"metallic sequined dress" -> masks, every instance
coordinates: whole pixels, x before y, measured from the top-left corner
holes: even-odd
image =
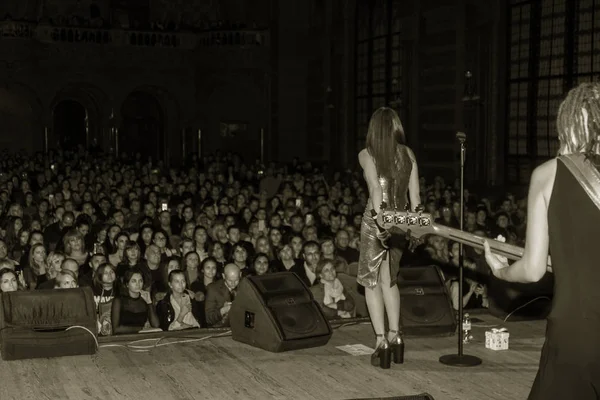
[[[358,266],[357,282],[366,287],[375,287],[379,280],[379,269],[387,252],[390,258],[390,286],[396,285],[401,252],[388,252],[377,237],[377,227],[371,215],[371,211],[373,208],[372,199],[369,199],[363,217],[361,226],[360,255]],[[405,146],[399,144],[397,148],[396,165],[397,171],[393,179],[387,179],[379,176],[379,183],[382,189],[383,201],[391,208],[403,210],[408,203],[407,197],[408,185],[412,167],[412,162]]]

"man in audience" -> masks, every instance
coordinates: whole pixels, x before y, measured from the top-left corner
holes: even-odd
[[[235,299],[237,287],[240,280],[240,270],[235,264],[231,263],[225,266],[223,274],[223,279],[209,284],[206,290],[205,307],[206,319],[209,326],[214,327],[218,327],[229,326],[228,314],[232,303]]]
[[[303,246],[302,253],[303,259],[299,260],[288,270],[297,274],[308,287],[314,285],[317,278],[315,271],[321,255],[320,252],[320,247],[318,243],[314,241],[307,241]]]
[[[335,236],[335,244],[336,252],[337,256],[341,257],[349,264],[354,262],[358,262],[359,256],[359,251],[355,249],[349,247],[350,240],[348,232],[345,230],[339,230]]]
[[[99,266],[106,263],[106,256],[101,253],[97,253],[92,255],[88,263],[83,265],[79,268],[78,282],[79,287],[83,287],[87,286],[92,287],[93,285],[93,278]]]

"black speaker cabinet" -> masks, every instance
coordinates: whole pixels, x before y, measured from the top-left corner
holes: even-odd
[[[449,294],[445,285],[441,271],[435,266],[426,266],[424,267],[402,267],[399,271],[398,279],[401,301],[401,317],[404,334],[420,336],[451,335],[456,331],[456,321]]]
[[[97,350],[97,322],[95,305],[91,288],[84,288],[8,292],[0,294],[0,348],[3,360],[10,360],[67,356],[71,355],[94,354]]]
[[[247,277],[240,282],[235,300],[230,310],[229,317],[233,339],[272,352],[279,352],[326,345],[332,334],[332,329],[322,312],[319,306],[314,300],[311,292],[296,274],[289,272],[281,272],[267,275]]]

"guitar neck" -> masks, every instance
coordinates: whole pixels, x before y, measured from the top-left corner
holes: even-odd
[[[518,260],[522,258],[524,254],[524,248],[506,243],[497,240],[486,238],[453,228],[436,224],[432,226],[435,234],[477,249],[483,249],[483,244],[485,240],[487,240],[493,253],[507,258],[511,260]],[[551,259],[549,255],[547,265],[551,267]]]

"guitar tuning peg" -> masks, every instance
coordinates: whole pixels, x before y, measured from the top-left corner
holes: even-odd
[[[425,207],[421,204],[419,204],[415,209],[415,211],[419,213],[420,215],[425,209]]]
[[[407,204],[406,203],[404,210],[407,214],[408,213],[410,212],[410,206]]]
[[[382,201],[380,207],[380,209],[387,209],[387,205],[385,201]]]

